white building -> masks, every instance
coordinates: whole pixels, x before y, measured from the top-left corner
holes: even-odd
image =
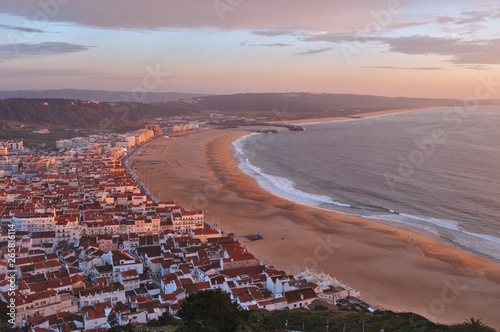
[[[32,213],[18,213],[13,216],[12,221],[16,226],[17,231],[35,232],[48,231],[54,231],[55,227],[54,215],[50,214]]]
[[[120,282],[120,273],[122,272],[134,270],[139,274],[143,274],[143,264],[128,253],[119,249],[114,251],[110,251],[106,254],[102,255],[103,260],[108,264],[113,266],[113,282]]]
[[[7,171],[18,172],[19,170],[20,159],[18,158],[7,156],[1,156],[1,152],[0,154],[0,170]]]
[[[113,305],[115,305],[119,302],[126,303],[126,299],[124,287],[119,284],[114,284],[109,286],[103,287],[97,287],[89,289],[81,290],[79,294],[80,300],[79,302],[80,308],[100,303],[109,302]]]
[[[65,220],[66,221],[58,221],[55,225],[55,235],[56,241],[65,241],[72,242],[77,244],[82,235],[82,227],[78,225],[78,222],[74,222]]]
[[[5,141],[0,141],[0,146],[2,146],[6,147],[11,150],[17,151],[18,150],[23,150],[24,148],[24,144],[23,140],[16,141],[12,140],[9,140]]]
[[[48,290],[26,296],[25,300],[20,298],[16,300],[16,324],[20,325],[23,319],[30,315],[38,314],[44,316],[52,315],[59,312],[66,311],[75,313],[78,312],[78,306],[72,295],[68,293],[63,293],[59,294],[52,290]]]
[[[118,278],[118,282],[120,282],[124,287],[125,291],[133,290],[139,288],[140,286],[140,277],[136,270],[129,270],[127,271],[123,271],[119,273]]]
[[[70,140],[58,140],[60,141],[56,141],[56,148],[60,149],[63,148],[69,148],[70,146]]]
[[[172,215],[173,231],[179,231],[186,232],[191,230],[200,229],[204,228],[204,215],[202,210],[189,211],[182,209],[172,211]]]
[[[350,287],[350,286],[323,272],[319,273],[313,270],[306,269],[306,271],[300,273],[295,276],[295,280],[299,280],[303,279],[314,284],[318,285],[315,290],[319,298],[334,304],[340,299],[344,299],[348,297],[360,297],[360,292]]]

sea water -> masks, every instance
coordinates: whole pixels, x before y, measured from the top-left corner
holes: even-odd
[[[422,229],[440,237],[446,242],[500,262],[500,107],[481,107],[471,110],[457,107],[410,112],[328,122],[305,124],[302,132],[280,129],[278,134],[253,133],[233,142],[233,149],[242,170],[256,179],[260,186],[273,194],[301,204],[400,225],[412,228]]]

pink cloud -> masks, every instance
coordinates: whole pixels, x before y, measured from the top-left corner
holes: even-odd
[[[309,30],[316,30],[353,28],[358,25],[362,25],[373,19],[372,12],[387,10],[389,5],[400,3],[400,6],[411,6],[411,0],[351,0],[348,5],[341,1],[312,0],[308,1],[298,0],[207,0],[149,0],[145,1],[129,0],[91,0],[79,1],[57,0],[25,0],[21,1],[9,1],[2,4],[2,12],[25,17],[29,19],[46,19],[56,21],[74,22],[81,25],[138,29],[157,29],[170,27],[240,29],[256,29],[289,28]]]

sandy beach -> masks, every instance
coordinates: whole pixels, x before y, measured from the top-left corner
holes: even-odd
[[[259,258],[278,269],[297,274],[307,267],[328,273],[362,292],[361,298],[373,305],[396,311],[412,311],[427,317],[433,321],[445,323],[457,323],[471,317],[480,318],[492,327],[500,328],[500,265],[473,255],[412,231],[357,217],[302,206],[276,197],[260,188],[254,180],[240,171],[231,153],[230,143],[247,132],[235,129],[225,130],[203,130],[157,140],[145,148],[133,159],[132,164],[137,174],[160,201],[173,200],[186,208],[203,209],[211,222],[217,223],[223,231],[231,233]],[[264,240],[250,242],[244,237],[259,232],[264,234]]]
[[[436,106],[432,107],[426,107],[406,109],[401,109],[385,110],[369,112],[356,114],[357,115],[345,116],[329,117],[313,118],[290,120],[286,110],[282,111],[278,110],[275,114],[278,118],[278,120],[268,122],[272,123],[295,124],[300,125],[301,123],[324,122],[336,121],[340,120],[344,120],[352,118],[373,117],[371,116],[387,115],[391,114],[409,112],[431,110],[435,109],[444,108],[441,106]]]

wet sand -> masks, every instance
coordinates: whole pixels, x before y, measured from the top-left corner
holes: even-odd
[[[276,197],[260,188],[254,180],[240,171],[231,153],[230,143],[247,132],[232,129],[199,131],[153,142],[132,160],[137,174],[161,201],[172,200],[186,208],[203,209],[210,221],[218,224],[223,231],[231,233],[253,253],[268,264],[291,273],[298,273],[307,267],[330,274],[361,291],[361,298],[371,304],[395,311],[411,311],[425,316],[433,321],[445,323],[457,323],[471,317],[480,318],[492,327],[500,328],[500,265],[473,255],[412,231],[357,217],[307,207]],[[249,242],[244,236],[263,232],[264,240]]]

